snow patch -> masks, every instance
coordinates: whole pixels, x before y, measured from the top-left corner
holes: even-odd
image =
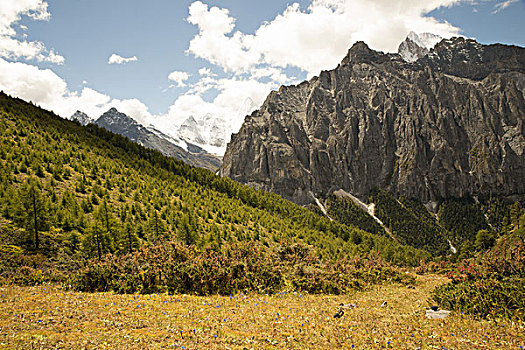
[[[420,58],[425,56],[429,54],[430,50],[439,42],[444,38],[437,35],[430,33],[425,33],[417,34],[411,31],[408,35],[406,39],[401,43],[398,49],[398,52],[405,61],[410,62],[415,62]]]
[[[421,47],[426,48],[428,51],[432,48],[444,38],[442,37],[428,32],[424,33],[416,34],[415,32],[411,31],[408,35],[407,39],[408,38]]]
[[[449,244],[450,248],[450,249],[453,254],[456,254],[457,253],[457,249],[453,246],[452,242],[448,239],[447,240]]]
[[[317,197],[310,191],[309,193],[312,197],[316,203],[317,205],[326,217],[327,217],[332,221],[333,221],[331,217],[329,216],[327,211],[325,207]]]
[[[350,199],[357,205],[371,216],[374,220],[380,224],[383,228],[390,236],[393,240],[397,241],[390,230],[375,214],[375,203],[366,204],[353,195],[341,189],[338,190],[333,193],[337,196]]]

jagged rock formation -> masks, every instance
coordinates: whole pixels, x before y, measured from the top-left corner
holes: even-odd
[[[372,50],[363,42],[356,43],[336,69],[322,72],[319,76],[295,86],[282,87],[269,95],[261,108],[247,117],[239,133],[233,135],[224,157],[220,174],[258,188],[275,192],[300,204],[313,203],[316,198],[325,198],[333,191],[342,189],[364,200],[373,188],[383,188],[396,195],[404,195],[432,205],[447,197],[502,195],[507,196],[525,196],[525,48],[501,45],[482,45],[470,39],[455,38],[441,41],[427,55],[412,63],[404,61],[399,54],[386,54]]]
[[[70,119],[75,121],[75,120],[79,122],[80,124],[84,126],[94,122],[94,120],[84,113],[80,111],[76,111],[71,117]]]
[[[217,170],[221,163],[220,159],[206,152],[200,147],[173,138],[152,127],[146,127],[140,124],[130,117],[123,113],[118,112],[115,108],[111,108],[98,119],[94,123],[108,130],[126,137],[133,141],[138,143],[145,147],[158,150],[165,155],[179,159],[195,166],[207,168],[213,171]]]

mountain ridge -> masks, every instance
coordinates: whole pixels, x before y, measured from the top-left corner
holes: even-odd
[[[126,114],[119,112],[114,106],[95,120],[91,120],[85,113],[78,111],[70,118],[73,120],[78,120],[82,126],[89,123],[93,123],[108,130],[126,137],[132,141],[146,147],[158,150],[167,156],[174,157],[195,166],[202,167],[214,171],[220,166],[221,160],[217,157],[208,153],[201,148],[185,141],[176,139],[158,130],[152,126],[144,126]]]
[[[331,71],[324,71],[317,77],[294,86],[284,86],[270,94],[260,109],[247,117],[239,132],[233,135],[226,151],[220,173],[245,184],[277,193],[299,204],[314,203],[312,196],[325,198],[334,191],[342,189],[365,201],[373,188],[384,188],[395,194],[417,199],[435,210],[438,202],[451,197],[502,195],[523,197],[525,193],[525,135],[524,130],[525,102],[525,48],[500,44],[482,45],[468,38],[442,39],[428,54],[413,62],[407,62],[398,54],[386,54],[372,50],[363,41],[354,44],[339,66]]]

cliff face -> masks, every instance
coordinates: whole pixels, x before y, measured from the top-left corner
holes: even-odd
[[[233,135],[224,157],[221,174],[243,183],[277,193],[299,204],[311,203],[315,197],[325,197],[338,188],[365,199],[373,188],[383,188],[393,193],[418,199],[427,205],[449,197],[501,195],[506,196],[525,196],[525,49],[513,46],[495,45],[485,46],[461,37],[441,41],[428,55],[412,63],[406,62],[397,54],[385,54],[371,50],[362,42],[355,43],[336,70],[322,72],[320,76],[296,86],[282,87],[279,91],[271,93],[261,108],[247,117],[239,133]]]

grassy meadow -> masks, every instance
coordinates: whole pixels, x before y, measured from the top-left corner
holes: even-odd
[[[0,349],[252,349],[478,349],[522,349],[525,345],[525,324],[501,320],[482,320],[457,312],[453,313],[446,320],[430,320],[425,318],[425,308],[431,304],[430,293],[436,286],[446,283],[448,279],[439,275],[418,276],[413,290],[401,284],[376,285],[364,291],[338,296],[297,293],[257,294],[225,296],[206,296],[156,294],[146,295],[119,295],[111,293],[82,293],[65,290],[55,284],[32,287],[8,286],[0,287]],[[332,318],[340,303],[357,303],[357,308],[346,310],[341,319]],[[380,307],[385,300],[387,307]]]

